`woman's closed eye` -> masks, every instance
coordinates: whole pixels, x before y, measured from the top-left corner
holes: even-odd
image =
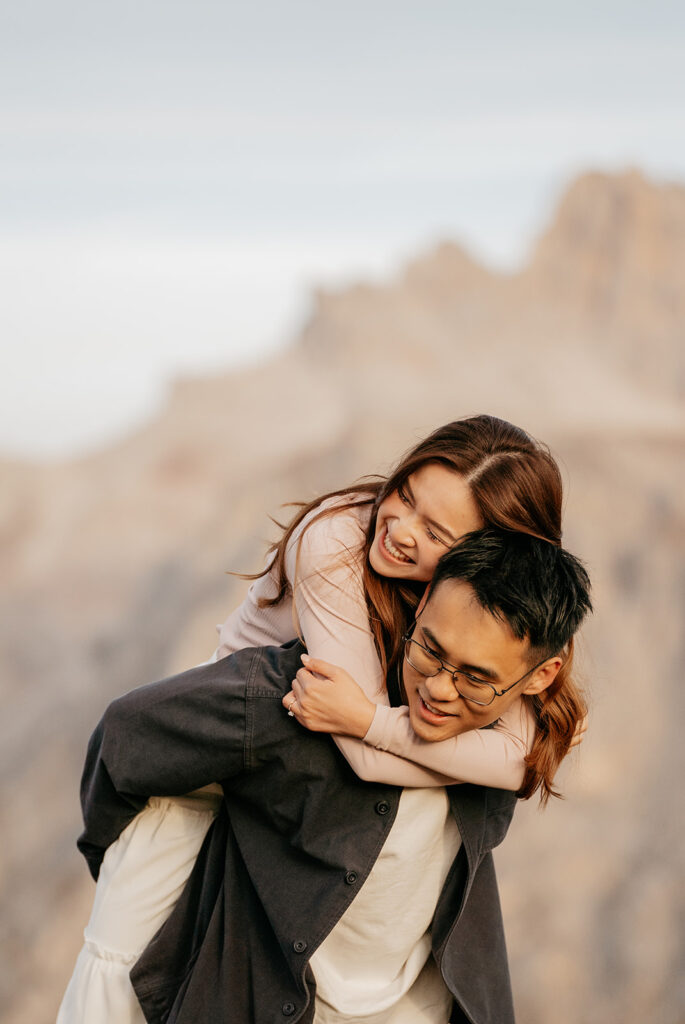
[[[413,497],[407,491],[403,484],[397,487],[397,494],[401,502],[410,508],[414,508],[414,504]],[[447,547],[451,546],[448,542],[438,535],[434,531],[430,526],[426,525],[426,534],[432,542]]]
[[[446,547],[450,547],[445,540],[444,540],[436,534],[434,532],[430,527],[426,527],[426,533],[430,540],[434,542],[442,545]]]

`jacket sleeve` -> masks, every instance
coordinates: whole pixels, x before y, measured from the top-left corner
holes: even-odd
[[[260,651],[246,650],[233,656],[136,689],[110,704],[90,739],[81,784],[81,802],[85,828],[77,844],[87,861],[92,875],[96,878],[106,849],[121,833],[152,795],[180,795],[214,782],[234,776],[244,768],[246,741],[246,721],[245,700],[246,682],[259,660]]]

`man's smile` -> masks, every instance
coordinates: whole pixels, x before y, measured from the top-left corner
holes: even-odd
[[[460,717],[459,712],[449,712],[441,711],[428,701],[424,699],[420,693],[417,693],[421,712],[424,718],[430,721],[435,718],[442,719]]]

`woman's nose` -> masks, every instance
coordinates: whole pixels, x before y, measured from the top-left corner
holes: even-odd
[[[415,544],[415,517],[413,512],[408,511],[398,516],[394,525],[392,532],[398,543],[406,545],[410,545]]]

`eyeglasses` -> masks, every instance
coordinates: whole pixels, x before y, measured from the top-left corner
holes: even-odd
[[[488,706],[498,697],[503,695],[530,675],[548,659],[549,655],[544,658],[513,683],[499,691],[491,684],[475,677],[442,661],[438,656],[408,634],[402,636],[405,643],[405,660],[421,675],[428,678],[436,676],[444,670],[451,675],[453,685],[457,692],[463,699],[480,706]]]

